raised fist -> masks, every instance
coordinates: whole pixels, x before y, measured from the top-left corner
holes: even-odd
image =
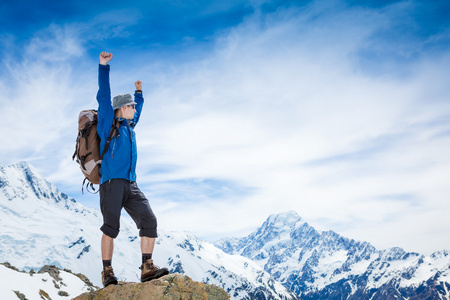
[[[100,63],[100,64],[105,65],[107,65],[108,62],[112,60],[113,56],[111,53],[105,52],[101,52],[99,57]]]
[[[136,88],[136,90],[142,90],[142,81],[139,80],[134,83]]]

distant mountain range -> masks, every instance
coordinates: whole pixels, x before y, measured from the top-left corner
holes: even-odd
[[[272,215],[254,232],[247,237],[221,240],[214,245],[230,254],[243,256],[257,263],[274,278],[303,299],[411,299],[450,299],[450,257],[448,251],[438,251],[429,256],[407,252],[397,247],[379,251],[369,243],[357,241],[343,237],[332,231],[317,231],[294,212]]]
[[[194,280],[218,285],[230,294],[233,299],[438,299],[450,299],[450,257],[448,251],[438,251],[429,256],[406,252],[400,248],[378,250],[368,243],[347,239],[332,231],[318,232],[293,211],[270,216],[261,227],[247,237],[221,240],[214,245],[196,238],[193,234],[185,232],[160,232],[154,255],[155,263],[176,272],[188,275]],[[98,210],[84,207],[60,191],[36,172],[28,163],[23,162],[0,168],[0,262],[7,262],[21,270],[38,270],[45,265],[52,265],[86,275],[95,285],[100,286],[100,273],[101,269],[100,244],[102,217]],[[139,281],[140,247],[135,225],[128,219],[122,218],[121,231],[115,243],[113,262],[114,269],[120,280]]]

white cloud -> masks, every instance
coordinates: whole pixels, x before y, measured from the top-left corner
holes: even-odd
[[[95,99],[89,92],[89,88],[94,91],[96,87],[96,75],[92,74],[92,79],[85,75],[81,76],[77,70],[86,67],[85,51],[76,26],[60,26],[52,24],[48,27],[39,31],[23,44],[7,44],[6,55],[1,59],[3,68],[0,89],[0,103],[2,108],[3,120],[5,125],[0,133],[0,138],[7,142],[0,148],[0,156],[3,164],[13,163],[22,160],[35,164],[38,169],[50,179],[69,180],[73,177],[72,169],[66,167],[66,160],[72,156],[77,130],[75,126],[79,110],[89,102]],[[96,71],[95,66],[87,67],[93,69],[92,73]]]
[[[0,80],[0,104],[2,108],[3,120],[5,125],[0,133],[0,139],[7,141],[0,149],[1,164],[7,164],[22,160],[30,161],[50,180],[56,183],[67,192],[73,194],[81,189],[82,176],[77,167],[70,159],[74,150],[74,144],[77,132],[77,121],[79,110],[97,107],[95,99],[97,88],[97,57],[89,58],[88,53],[89,47],[107,38],[128,36],[127,26],[134,24],[139,20],[139,14],[132,10],[127,12],[130,18],[118,19],[117,15],[124,12],[112,11],[96,16],[93,20],[82,23],[52,24],[35,32],[29,39],[15,44],[16,38],[10,34],[3,44],[5,54],[2,58],[2,76]]]
[[[408,250],[427,251],[450,247],[449,219],[442,216],[448,208],[449,185],[445,175],[450,172],[449,145],[450,129],[446,121],[450,113],[447,85],[449,56],[444,54],[421,58],[404,66],[393,64],[402,70],[390,73],[366,70],[360,51],[377,42],[373,34],[387,27],[398,8],[394,7],[381,11],[322,6],[324,2],[316,2],[304,9],[286,9],[267,15],[258,12],[236,27],[217,35],[217,43],[210,56],[173,66],[170,61],[155,62],[145,53],[140,53],[143,62],[136,71],[115,67],[116,60],[126,59],[115,56],[111,64],[113,92],[138,79],[143,79],[146,103],[140,123],[136,129],[139,147],[138,182],[149,198],[163,228],[184,229],[215,239],[225,235],[245,234],[256,228],[271,213],[294,210],[319,229],[333,229],[344,235],[371,242],[380,247],[403,246]],[[12,162],[19,158],[29,160],[68,193],[75,194],[80,190],[81,174],[70,160],[76,132],[76,118],[79,110],[95,104],[97,60],[87,57],[84,48],[94,36],[102,39],[102,30],[94,32],[87,38],[82,36],[98,23],[92,22],[68,27],[49,27],[54,33],[44,39],[37,35],[28,50],[32,58],[10,64],[11,87],[2,79],[0,100],[6,116],[7,130],[0,133],[1,140],[17,136],[17,142],[2,148],[0,158]],[[39,60],[40,49],[46,49],[55,46],[45,62]],[[49,155],[45,149],[53,149],[55,162],[49,167],[44,162]],[[83,197],[84,202],[97,202],[97,196]],[[126,24],[122,24],[117,33],[126,36]],[[436,229],[442,236],[436,239]],[[416,225],[419,218],[424,226]],[[8,102],[14,96],[13,106]]]
[[[36,33],[24,50],[24,59],[27,64],[32,60],[36,63],[37,62],[41,63],[48,62],[63,62],[74,57],[79,57],[84,53],[84,49],[80,42],[79,32],[78,29],[70,25],[62,26],[51,24],[49,27]]]
[[[198,203],[173,203],[162,214],[162,224],[175,228],[183,227],[208,236],[242,232],[242,228],[254,228],[261,223],[261,217],[274,212],[293,209],[322,229],[342,229],[340,233],[372,242],[377,246],[384,247],[397,245],[425,251],[449,246],[429,243],[426,233],[411,243],[414,227],[409,230],[406,224],[416,217],[424,218],[425,223],[435,222],[436,213],[448,208],[445,197],[450,189],[441,182],[450,167],[448,156],[443,150],[449,143],[449,136],[435,137],[438,132],[449,132],[447,123],[431,124],[449,115],[448,92],[443,85],[448,74],[439,58],[429,58],[407,66],[408,76],[401,77],[396,73],[379,77],[360,70],[356,56],[359,49],[385,21],[382,16],[365,11],[353,10],[328,20],[320,19],[312,23],[306,15],[275,14],[266,19],[250,19],[221,38],[216,50],[209,58],[178,68],[175,74],[166,74],[159,88],[147,95],[146,111],[137,131],[140,139],[140,179],[145,182],[199,178],[213,178],[233,181],[253,189],[253,194],[235,198],[198,199]],[[154,164],[178,166],[165,173],[150,173]],[[413,201],[397,200],[398,195],[412,195]],[[427,98],[432,93],[442,99],[430,103]],[[156,205],[172,201],[168,198],[157,200]],[[385,231],[385,239],[372,227]],[[449,225],[446,220],[440,220],[443,229]],[[392,194],[392,200],[380,198]],[[364,27],[355,26],[364,20]]]

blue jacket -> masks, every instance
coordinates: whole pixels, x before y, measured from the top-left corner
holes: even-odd
[[[141,93],[134,94],[136,112],[133,120],[118,119],[120,123],[119,130],[119,135],[113,138],[106,153],[103,158],[101,165],[101,173],[100,184],[111,179],[121,178],[131,181],[136,181],[136,171],[137,154],[136,139],[134,129],[139,120],[143,105],[144,100]],[[97,100],[99,105],[98,112],[98,120],[97,131],[101,140],[100,151],[102,152],[111,129],[115,116],[111,101],[111,94],[109,78],[110,65],[99,65],[99,72],[98,76],[99,90],[97,94]]]

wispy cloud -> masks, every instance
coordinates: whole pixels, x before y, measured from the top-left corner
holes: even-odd
[[[108,46],[115,55],[111,65],[111,80],[114,94],[132,90],[132,83],[139,78],[144,82],[145,108],[137,131],[139,150],[138,181],[158,215],[160,227],[178,230],[182,228],[210,238],[249,233],[271,213],[293,209],[318,228],[336,230],[345,235],[372,242],[378,247],[403,246],[413,250],[435,250],[437,245],[450,248],[429,232],[436,229],[443,237],[450,237],[448,218],[441,215],[450,208],[445,197],[450,192],[446,175],[450,170],[450,161],[446,152],[450,142],[448,119],[450,112],[447,84],[449,55],[442,48],[450,37],[447,24],[431,27],[424,38],[420,29],[424,21],[417,18],[418,2],[410,1],[380,7],[352,6],[345,2],[317,1],[297,7],[293,5],[274,8],[264,2],[253,2],[252,10],[236,4],[236,10],[244,10],[236,26],[226,27],[211,33],[207,48],[184,45],[182,55],[155,55],[154,41],[137,38],[134,29],[149,23],[144,14],[129,9],[133,17],[126,21],[116,21],[116,11],[106,12],[99,18],[62,25],[54,24],[33,36],[26,45],[23,58],[2,61],[7,70],[0,82],[0,101],[9,126],[0,135],[3,140],[12,135],[19,137],[18,142],[0,150],[3,161],[29,160],[65,190],[86,203],[98,201],[96,197],[77,196],[82,175],[70,158],[76,133],[75,121],[79,110],[95,105],[98,53]],[[52,167],[45,164],[49,147],[54,153]],[[205,14],[220,14],[222,7],[205,8]],[[418,218],[424,220],[421,228],[413,221]],[[411,236],[421,233],[421,243]],[[431,224],[439,219],[439,230]],[[115,30],[105,30],[113,23]]]
[[[450,164],[442,150],[449,141],[445,137],[437,138],[433,132],[447,132],[448,124],[434,124],[433,120],[445,118],[448,114],[448,102],[429,103],[427,95],[436,94],[447,99],[448,94],[443,86],[445,79],[442,61],[449,60],[445,53],[433,58],[424,56],[411,62],[399,72],[384,73],[361,71],[367,67],[359,57],[360,51],[389,20],[384,12],[359,9],[323,11],[322,6],[311,6],[304,10],[284,10],[268,15],[254,15],[237,27],[218,37],[216,51],[204,59],[175,69],[175,73],[165,73],[159,87],[148,96],[147,117],[138,131],[144,142],[141,146],[141,180],[181,180],[185,178],[220,178],[236,182],[251,189],[253,194],[242,197],[237,206],[232,198],[203,201],[200,196],[189,215],[182,216],[183,204],[173,205],[162,215],[168,217],[180,210],[179,222],[170,221],[173,227],[186,223],[195,231],[213,235],[219,226],[204,228],[203,223],[193,224],[189,222],[193,214],[199,221],[209,215],[212,207],[221,212],[213,222],[217,224],[233,219],[233,231],[258,222],[269,213],[293,208],[306,218],[314,221],[327,217],[324,227],[337,219],[343,224],[352,224],[345,233],[363,240],[376,220],[378,226],[396,226],[406,218],[419,214],[418,208],[410,209],[408,203],[383,203],[375,196],[390,194],[415,194],[418,198],[416,205],[431,217],[429,203],[436,201],[441,209],[449,208],[441,195],[448,193],[447,187],[436,180]],[[175,171],[162,174],[144,174],[157,162],[180,167]],[[399,232],[394,238],[402,245],[411,246],[409,236]],[[399,215],[399,219],[383,217]],[[433,82],[433,87],[428,87],[427,82]],[[361,216],[355,223],[354,215]],[[169,196],[160,202],[170,201]]]

